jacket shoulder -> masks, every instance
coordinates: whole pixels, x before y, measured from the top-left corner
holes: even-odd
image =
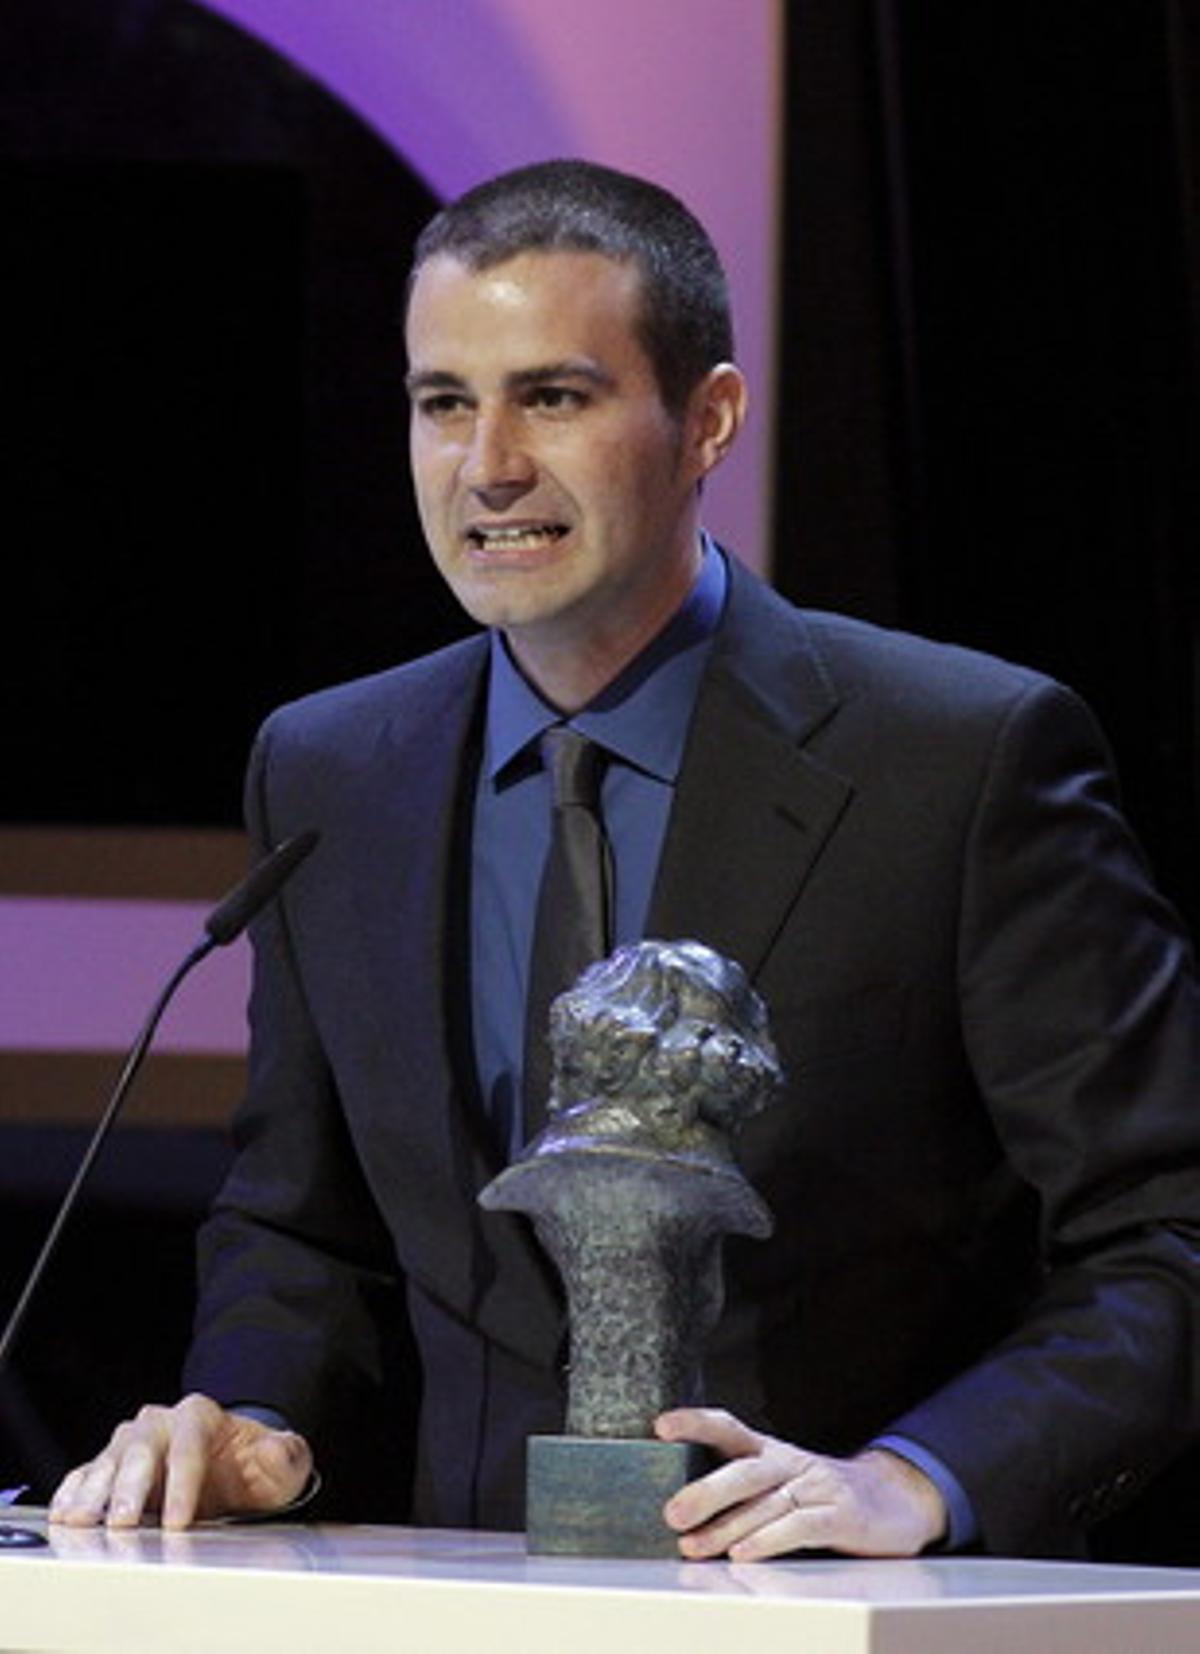
[[[1063,688],[1041,672],[985,652],[825,611],[797,611],[813,648],[822,660],[833,684],[846,694],[866,686],[962,705],[975,701],[1007,701],[1037,690],[1057,691]]]
[[[726,659],[732,659],[734,672],[754,686],[761,699],[777,709],[796,699],[851,715],[852,723],[864,717],[896,734],[993,725],[1018,705],[1081,705],[1071,691],[1043,673],[984,652],[833,612],[797,607],[756,576],[741,568],[734,568],[725,639]]]
[[[392,729],[408,724],[419,727],[451,706],[461,707],[463,697],[477,684],[487,658],[487,644],[484,636],[474,636],[430,654],[373,674],[318,690],[276,708],[264,721],[258,740],[315,746],[370,741],[385,727]]]

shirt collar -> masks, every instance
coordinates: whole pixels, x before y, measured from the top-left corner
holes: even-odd
[[[668,624],[598,697],[569,720],[570,724],[625,761],[669,783],[677,778],[694,701],[711,641],[723,610],[728,578],[722,556],[705,533],[700,571],[689,593]],[[512,661],[501,632],[492,631],[484,761],[484,773],[493,780],[561,716],[524,679]]]

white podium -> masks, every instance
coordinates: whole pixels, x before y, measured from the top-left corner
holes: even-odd
[[[203,1527],[181,1535],[51,1529],[48,1549],[0,1552],[0,1650],[39,1654],[506,1654],[870,1654],[1194,1654],[1200,1649],[1200,1571],[955,1558],[886,1562],[813,1559],[761,1564],[634,1562],[527,1557],[522,1536],[366,1526],[281,1525]],[[16,1510],[5,1517],[47,1532],[41,1512]]]

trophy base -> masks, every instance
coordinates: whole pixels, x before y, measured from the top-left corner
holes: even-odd
[[[529,1553],[626,1558],[678,1558],[678,1536],[662,1520],[662,1506],[674,1493],[713,1466],[708,1449],[691,1443],[670,1443],[649,1439],[621,1439],[568,1436],[533,1436],[527,1442],[527,1546]]]

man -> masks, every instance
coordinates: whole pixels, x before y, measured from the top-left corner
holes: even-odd
[[[80,1524],[277,1509],[302,1495],[313,1463],[330,1466],[351,1419],[377,1409],[399,1284],[422,1378],[413,1519],[444,1525],[519,1526],[524,1438],[561,1424],[563,1329],[558,1289],[518,1218],[478,1210],[475,1197],[523,1137],[521,1031],[534,910],[549,833],[549,785],[535,757],[543,728],[567,720],[606,753],[601,808],[616,864],[614,939],[693,936],[742,963],[768,1006],[789,1089],[745,1130],[741,1161],[776,1216],[772,1240],[730,1244],[727,1305],[708,1354],[711,1408],[663,1414],[659,1435],[708,1443],[724,1461],[667,1505],[684,1556],[748,1559],[812,1547],[903,1556],[937,1544],[1030,1554],[1082,1554],[1085,1533],[1193,1436],[1196,1408],[1200,1020],[1187,943],[1151,888],[1118,814],[1102,742],[1077,701],[1033,672],[830,616],[798,614],[704,539],[700,487],[736,439],[745,404],[717,257],[687,210],[655,187],[582,163],[551,163],[494,180],[438,215],[418,244],[407,319],[413,470],[424,529],[437,564],[484,637],[281,711],[260,736],[247,789],[251,831],[261,844],[316,826],[321,844],[257,931],[250,1091],[237,1123],[240,1155],[204,1236],[200,1315],[182,1404],[145,1410],[60,1488],[51,1515]]]

